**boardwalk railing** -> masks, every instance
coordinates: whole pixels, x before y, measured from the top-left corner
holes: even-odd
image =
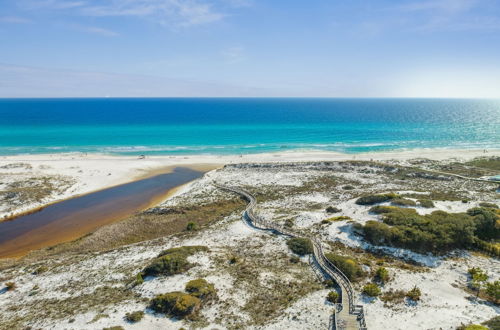
[[[348,302],[346,307],[343,299],[340,305],[341,309],[337,311],[337,304],[333,314],[330,319],[329,326],[330,329],[339,329],[337,324],[338,320],[337,313],[348,306],[348,314],[356,314],[356,319],[358,323],[357,329],[366,329],[366,324],[364,314],[363,306],[354,304],[355,294],[351,283],[345,274],[336,267],[324,254],[321,242],[315,238],[306,236],[293,231],[266,220],[254,212],[257,202],[254,196],[240,188],[215,184],[216,187],[239,194],[250,202],[244,212],[244,217],[254,226],[261,229],[274,231],[280,234],[292,237],[302,237],[309,238],[313,244],[313,255],[317,263],[323,272],[335,281],[344,293],[345,290]]]

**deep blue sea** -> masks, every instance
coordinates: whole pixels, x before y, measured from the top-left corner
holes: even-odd
[[[500,148],[500,100],[430,99],[379,99],[239,98],[196,98],[118,99],[107,98],[103,99],[0,99],[0,154],[50,153],[63,152],[100,152],[116,154],[239,154],[299,150],[322,150],[352,153],[374,151],[421,148],[476,148],[481,149]]]

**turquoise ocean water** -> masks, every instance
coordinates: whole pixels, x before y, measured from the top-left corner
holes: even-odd
[[[470,148],[483,149],[500,148],[500,100],[420,99],[296,99],[279,98],[259,99],[188,98],[140,99],[0,99],[0,155],[35,153],[77,152],[101,152],[115,154],[240,154],[297,150],[319,150],[345,152],[349,153],[420,148]]]

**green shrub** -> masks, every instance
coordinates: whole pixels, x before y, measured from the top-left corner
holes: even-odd
[[[393,290],[391,289],[386,292],[385,292],[380,296],[380,300],[384,302],[385,303],[403,303],[407,293],[402,290]]]
[[[419,199],[418,202],[419,206],[426,208],[431,208],[435,207],[435,205],[433,201],[428,199]]]
[[[377,214],[389,213],[394,211],[398,209],[398,208],[394,206],[389,206],[378,205],[371,207],[369,210],[369,212]]]
[[[413,207],[417,205],[415,201],[409,199],[401,198],[396,198],[391,201],[391,204],[401,206],[413,206]]]
[[[305,238],[292,238],[287,241],[287,246],[295,253],[299,255],[303,255],[310,254],[313,252],[313,248],[312,243],[309,239]]]
[[[406,297],[414,301],[419,301],[421,296],[421,292],[419,288],[415,286],[414,287],[406,293]]]
[[[135,312],[126,313],[125,318],[128,322],[135,323],[140,321],[144,316],[144,312],[142,311],[133,311]]]
[[[381,294],[381,290],[376,283],[369,283],[364,286],[362,292],[366,295],[372,297],[376,297],[380,295]]]
[[[300,262],[300,258],[296,256],[291,256],[289,260],[290,262],[295,264]]]
[[[325,219],[321,222],[323,223],[323,221],[326,221],[327,223],[340,221],[349,220],[353,220],[350,217],[346,216],[334,216],[336,217],[327,218],[329,219]]]
[[[488,169],[498,171],[500,171],[500,157],[489,157],[491,158],[485,157],[479,157],[465,164],[469,165]]]
[[[500,282],[498,279],[497,281],[491,282],[486,283],[486,286],[485,291],[487,295],[489,298],[488,300],[498,304],[500,300]]]
[[[177,254],[172,254],[157,258],[157,259],[144,269],[143,274],[146,276],[171,275],[181,273],[187,270],[191,267],[185,256]]]
[[[494,211],[496,209],[480,207],[482,208],[474,208],[467,210],[467,214],[473,217],[476,226],[475,233],[478,238],[487,240],[490,239],[495,239],[500,237],[500,216]]]
[[[372,244],[407,248],[417,252],[424,253],[430,252],[442,254],[456,248],[470,248],[479,246],[478,239],[475,235],[476,229],[476,225],[481,222],[470,215],[463,213],[449,213],[442,211],[435,211],[430,214],[424,215],[419,215],[415,209],[407,208],[395,208],[391,209],[379,207],[372,210],[382,214],[382,223],[377,221],[367,221],[361,229],[361,233],[365,236],[366,240]]]
[[[342,210],[336,207],[334,207],[330,206],[326,208],[326,212],[329,213],[338,213],[342,211]]]
[[[335,291],[330,291],[327,296],[326,299],[328,301],[332,303],[337,303],[339,299],[339,294]]]
[[[368,195],[358,198],[355,203],[359,205],[372,205],[380,203],[386,202],[399,197],[397,194],[391,193],[387,193],[389,194],[384,194]]]
[[[181,318],[195,314],[199,309],[201,305],[201,300],[198,298],[186,293],[180,292],[171,292],[169,293],[161,294],[152,299],[150,304],[150,308],[154,311],[158,313],[163,313],[172,316],[180,317]]]
[[[473,267],[469,269],[468,270],[468,274],[472,277],[477,274],[479,273],[483,273],[484,272],[481,268],[477,267]]]
[[[480,325],[478,325],[470,324],[472,325],[468,325],[462,328],[464,330],[488,330],[488,328]]]
[[[186,226],[186,230],[189,231],[193,231],[197,230],[197,224],[194,222],[188,222]]]
[[[476,290],[477,294],[478,297],[481,291],[481,290],[488,279],[489,277],[484,271],[478,268],[474,268],[469,270],[472,278],[470,284],[471,287]]]
[[[345,190],[351,190],[355,189],[355,187],[351,185],[344,185],[342,188]]]
[[[198,298],[203,301],[207,301],[215,298],[217,294],[213,284],[209,283],[205,279],[201,279],[190,280],[186,285],[185,290],[193,296]]]
[[[181,247],[171,248],[163,251],[157,256],[159,257],[174,254],[181,254],[186,256],[186,257],[194,254],[198,252],[201,252],[208,251],[208,248],[205,246],[183,246]]]
[[[135,283],[133,284],[137,285],[140,285],[144,283],[144,280],[141,273],[140,273],[136,275]]]
[[[431,191],[426,194],[427,195],[418,194],[412,193],[414,194],[404,194],[404,197],[406,197],[418,199],[425,197],[427,199],[434,201],[460,201],[461,197],[454,191]]]
[[[483,202],[479,203],[480,208],[481,207],[488,208],[493,208],[497,209],[500,207],[497,204],[485,202]]]
[[[349,278],[349,280],[354,281],[362,277],[363,277],[364,273],[362,269],[356,261],[350,258],[330,253],[325,253],[325,257],[331,262]]]
[[[187,270],[193,266],[187,261],[187,257],[197,252],[203,251],[207,251],[209,248],[202,246],[183,246],[185,247],[174,248],[163,251],[153,262],[144,269],[141,275],[146,276],[171,275],[181,273]]]
[[[376,271],[375,274],[375,278],[376,280],[381,282],[384,283],[388,282],[389,278],[390,278],[389,273],[387,269],[383,267],[379,267]]]

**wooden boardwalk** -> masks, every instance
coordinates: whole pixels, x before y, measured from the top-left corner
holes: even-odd
[[[333,264],[325,257],[322,246],[322,243],[313,237],[305,236],[268,221],[257,215],[254,210],[257,204],[255,197],[243,189],[215,184],[219,188],[238,194],[244,197],[249,203],[243,215],[244,219],[256,228],[275,232],[279,234],[291,237],[304,237],[310,239],[313,244],[313,257],[319,268],[323,273],[337,283],[340,289],[340,302],[336,306],[330,321],[329,329],[334,329],[357,330],[366,328],[363,306],[354,304],[355,293],[348,278]]]

